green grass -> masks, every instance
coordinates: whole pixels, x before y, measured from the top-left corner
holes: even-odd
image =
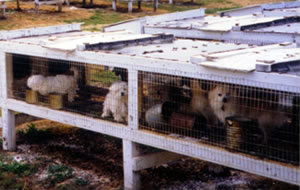
[[[7,156],[2,154],[0,154],[0,189],[23,189],[24,183],[23,178],[25,178],[31,175],[37,171],[37,166],[24,162],[18,162]]]
[[[83,26],[92,25],[105,24],[109,24],[129,19],[130,17],[126,15],[122,15],[121,13],[107,11],[105,10],[97,10],[90,18],[84,19],[77,19],[65,20],[64,22],[68,23],[79,22],[85,23],[83,25]]]
[[[73,169],[71,167],[64,165],[51,164],[48,168],[48,176],[46,181],[48,182],[50,186],[55,185],[57,183],[59,183],[65,181],[67,179],[71,178],[73,175]]]
[[[74,181],[76,185],[81,186],[85,186],[89,184],[89,181],[83,178],[76,177]]]
[[[240,6],[235,6],[235,7],[221,8],[214,8],[210,9],[210,8],[205,10],[205,13],[208,14],[216,14],[218,12],[225,11],[233,9],[240,8]]]

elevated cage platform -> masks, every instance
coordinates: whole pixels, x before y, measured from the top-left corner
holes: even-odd
[[[4,150],[15,150],[15,131],[13,110],[123,139],[124,173],[125,189],[138,189],[139,185],[138,171],[166,161],[179,158],[177,154],[193,157],[293,184],[299,185],[299,123],[300,89],[299,82],[300,48],[292,42],[260,46],[249,44],[236,44],[227,42],[183,39],[177,39],[168,34],[136,34],[126,31],[111,32],[105,33],[81,31],[74,25],[60,26],[57,34],[50,28],[15,31],[1,35],[0,48],[1,104],[3,120]],[[159,148],[173,153],[154,154],[143,157],[139,154],[137,143]]]

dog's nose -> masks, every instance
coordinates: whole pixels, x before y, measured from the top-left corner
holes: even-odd
[[[124,96],[126,94],[123,92],[121,92],[121,96]]]
[[[223,103],[227,103],[228,100],[225,96],[223,99]]]

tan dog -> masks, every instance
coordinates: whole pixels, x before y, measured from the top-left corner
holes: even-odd
[[[191,101],[187,110],[192,113],[195,114],[199,114],[205,117],[208,127],[212,126],[217,124],[218,120],[213,111],[209,103],[208,97],[208,93],[209,91],[202,88],[200,81],[194,79],[190,81],[192,82],[191,83],[192,97]]]
[[[225,118],[231,116],[239,116],[251,118],[256,119],[258,123],[259,127],[262,131],[264,136],[264,143],[267,143],[269,134],[274,128],[279,127],[289,122],[290,118],[288,118],[286,114],[282,112],[278,109],[273,110],[260,108],[251,107],[243,102],[247,102],[239,97],[236,89],[225,86],[218,85],[210,91],[208,95],[209,103],[215,114],[222,123],[225,123]]]

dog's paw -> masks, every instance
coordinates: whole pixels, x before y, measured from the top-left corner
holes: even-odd
[[[114,115],[114,120],[121,123],[122,122],[124,122],[124,120],[122,116],[118,115]]]
[[[107,113],[105,112],[101,114],[101,117],[104,118],[111,116]]]

